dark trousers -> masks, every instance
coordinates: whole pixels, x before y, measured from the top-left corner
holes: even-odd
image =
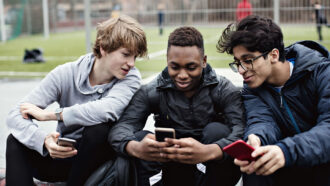
[[[136,164],[138,174],[139,186],[149,186],[149,178],[154,175],[158,173],[162,169],[162,179],[161,183],[157,183],[157,185],[170,186],[213,186],[217,185],[230,186],[235,185],[238,181],[241,175],[239,168],[233,164],[233,160],[227,156],[225,160],[215,160],[202,163],[206,166],[206,170],[205,174],[196,169],[196,165],[185,164],[174,162],[165,163],[153,162],[141,160],[137,160]],[[201,138],[199,141],[204,144],[210,144],[222,138],[227,137],[230,133],[230,129],[226,126],[220,123],[213,122],[208,124],[203,130]],[[139,141],[143,139],[143,137],[149,132],[142,131],[135,134]]]
[[[260,176],[253,174],[249,175],[243,174],[243,185],[246,186],[291,186],[295,185],[304,186],[330,186],[330,163],[326,163],[328,164],[323,164],[318,166],[312,167],[306,168],[308,167],[288,167],[280,169],[270,176]]]
[[[106,161],[114,157],[114,152],[107,142],[107,138],[110,128],[110,124],[106,123],[88,127],[85,127],[82,138],[77,146],[78,153],[74,157],[62,159],[58,158],[53,159],[48,155],[44,157],[34,150],[31,150],[21,143],[11,134],[7,137],[6,162],[6,182],[7,186],[23,186],[27,185],[32,186],[34,177],[42,181],[53,182],[67,182],[67,185],[72,186],[81,186],[86,181],[90,174]]]

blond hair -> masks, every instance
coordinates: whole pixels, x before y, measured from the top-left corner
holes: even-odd
[[[100,50],[100,46],[105,52],[110,53],[122,47],[127,48],[129,52],[139,57],[143,57],[147,55],[147,44],[145,32],[143,30],[141,25],[134,19],[128,16],[124,15],[120,15],[119,17],[109,19],[101,23],[97,27],[97,33],[96,40],[94,45],[93,50],[94,55],[98,58],[102,57]]]

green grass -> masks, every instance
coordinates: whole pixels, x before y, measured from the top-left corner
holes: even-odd
[[[58,33],[51,34],[49,39],[44,39],[43,35],[23,36],[0,44],[0,71],[12,71],[35,72],[48,72],[58,65],[75,60],[80,56],[85,54],[85,33],[81,30],[80,32]],[[232,59],[232,57],[226,54],[218,54],[215,47],[220,34],[222,33],[223,27],[215,28],[217,27],[199,27],[199,29],[203,35],[205,43],[205,52],[208,57],[208,61],[213,67],[220,68],[227,68],[229,63]],[[291,25],[282,27],[286,46],[300,40],[317,40],[316,29],[314,25]],[[163,36],[158,36],[158,28],[144,28],[147,34],[148,46],[148,53],[151,54],[166,49],[167,45],[168,34],[173,31],[174,27],[166,28]],[[139,69],[144,77],[162,70],[166,64],[166,59],[165,55],[157,57],[136,62],[136,65]],[[41,48],[44,52],[46,63],[36,64],[23,64],[22,61],[24,49],[31,49],[34,48]],[[322,43],[327,49],[330,49],[330,29],[323,27],[323,36],[326,41]],[[95,31],[91,36],[95,39]]]

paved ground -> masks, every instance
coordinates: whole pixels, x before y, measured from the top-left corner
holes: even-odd
[[[16,103],[26,95],[35,87],[40,83],[40,79],[25,80],[14,80],[0,79],[0,138],[0,169],[5,167],[5,159],[6,139],[9,133],[6,124],[6,118],[9,111],[13,108]],[[232,81],[236,86],[242,86],[242,79],[240,75],[234,73],[229,69],[216,69],[217,73],[226,77]],[[38,125],[48,131],[54,130],[56,126],[56,122],[40,122]],[[147,129],[153,130],[152,121],[151,116],[147,123]],[[156,76],[153,76],[143,80],[144,84],[148,82]],[[53,109],[57,107],[56,103],[47,108],[49,109]]]

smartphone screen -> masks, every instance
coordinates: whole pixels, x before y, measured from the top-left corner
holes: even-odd
[[[73,149],[76,143],[76,140],[67,138],[59,138],[57,142],[58,145],[68,147],[73,147]]]
[[[225,152],[234,158],[241,160],[245,160],[252,161],[256,159],[252,157],[251,154],[254,150],[254,148],[242,140],[238,140],[230,144],[223,148],[224,153]]]
[[[161,142],[165,141],[165,138],[175,138],[175,130],[172,128],[161,128],[157,127],[159,128],[155,128],[155,132],[156,140]]]

